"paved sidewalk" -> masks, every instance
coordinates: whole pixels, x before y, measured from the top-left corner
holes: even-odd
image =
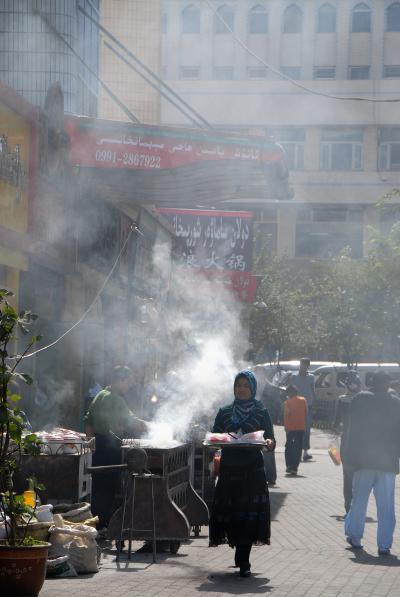
[[[373,500],[369,510],[364,541],[365,551],[359,552],[347,549],[343,534],[343,509],[341,468],[332,463],[327,453],[330,442],[329,434],[314,429],[312,437],[314,460],[301,465],[298,478],[286,477],[283,454],[284,436],[282,428],[277,427],[278,447],[277,453],[278,485],[270,490],[273,519],[271,546],[253,548],[251,560],[253,575],[250,579],[241,579],[231,566],[233,562],[233,551],[228,547],[208,548],[207,528],[203,528],[202,536],[183,545],[176,556],[158,555],[159,563],[151,565],[151,556],[146,554],[134,554],[130,563],[123,559],[117,566],[114,553],[103,557],[101,571],[95,575],[73,579],[47,580],[39,597],[100,597],[139,596],[182,597],[213,594],[217,597],[224,595],[269,595],[276,597],[400,597],[400,560],[395,557],[378,557],[376,546],[376,514]],[[395,534],[393,553],[400,555],[400,528]],[[400,500],[398,486],[397,499],[397,512]]]

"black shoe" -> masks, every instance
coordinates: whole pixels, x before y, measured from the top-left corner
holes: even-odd
[[[246,565],[244,566],[240,566],[240,571],[239,573],[240,577],[244,578],[248,578],[251,576],[250,565]]]

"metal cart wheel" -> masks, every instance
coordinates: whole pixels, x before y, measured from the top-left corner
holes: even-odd
[[[199,525],[193,525],[192,531],[193,531],[195,537],[199,537],[200,535],[201,530],[201,526]]]
[[[180,541],[171,541],[169,545],[170,553],[175,555],[176,554],[177,554],[181,544]]]

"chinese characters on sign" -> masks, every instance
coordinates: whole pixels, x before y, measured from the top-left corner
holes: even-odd
[[[167,208],[161,208],[156,210],[167,218],[176,233],[176,244],[175,251],[179,263],[184,267],[195,272],[200,272],[215,283],[231,289],[242,300],[253,300],[256,289],[256,278],[252,273],[253,225],[251,212],[228,212],[209,210],[191,210]]]

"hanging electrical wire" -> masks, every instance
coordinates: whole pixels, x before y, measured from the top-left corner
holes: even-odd
[[[49,344],[25,355],[22,357],[23,359],[31,357],[48,349],[51,348],[57,344],[73,331],[77,327],[78,327],[87,316],[99,299],[111,278],[124,251],[127,245],[133,231],[135,231],[142,236],[145,236],[136,225],[132,225],[116,259],[111,269],[93,300],[83,314],[71,327],[55,340]]]
[[[377,103],[400,103],[400,98],[384,98],[380,99],[376,98],[352,96],[353,97],[340,96],[320,91],[313,89],[286,75],[269,64],[247,46],[247,44],[240,38],[236,34],[217,9],[212,4],[209,0],[204,0],[205,2],[231,35],[236,42],[250,55],[260,62],[266,69],[291,83],[297,87],[308,93],[330,99],[346,101],[353,101]]]

